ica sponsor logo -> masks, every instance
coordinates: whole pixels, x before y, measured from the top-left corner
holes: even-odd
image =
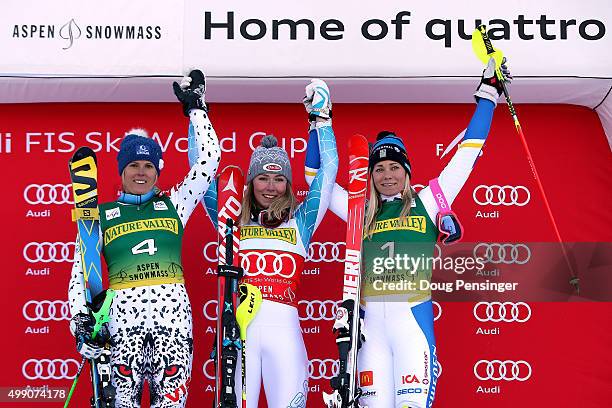
[[[403,375],[402,378],[402,384],[422,383],[421,382],[416,375],[410,374],[406,375]]]

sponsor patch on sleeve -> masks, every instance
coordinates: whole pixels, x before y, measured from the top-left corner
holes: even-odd
[[[105,211],[105,214],[106,220],[112,220],[112,219],[120,217],[120,209],[121,208],[117,207]]]

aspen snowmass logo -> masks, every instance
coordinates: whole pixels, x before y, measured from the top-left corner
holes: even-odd
[[[136,232],[155,230],[166,230],[178,235],[178,220],[171,218],[157,218],[155,219],[142,220],[123,223],[109,228],[104,232],[104,242],[106,246],[115,239],[124,235]]]
[[[294,245],[297,243],[296,236],[296,230],[293,228],[281,228],[269,229],[259,226],[246,226],[241,228],[240,236],[241,240],[256,238],[263,239],[276,239],[284,241],[290,243]]]
[[[398,230],[407,230],[416,231],[422,233],[426,233],[426,223],[425,216],[408,216],[410,217],[395,218],[376,222],[373,233],[377,233],[385,231]]]

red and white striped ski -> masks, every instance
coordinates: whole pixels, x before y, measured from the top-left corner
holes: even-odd
[[[360,338],[359,310],[361,279],[361,255],[368,175],[368,163],[369,149],[367,140],[363,135],[355,134],[349,139],[349,173],[348,208],[345,265],[343,283],[343,300],[337,314],[334,329],[337,333],[336,343],[338,347],[340,368],[337,376],[331,379],[332,394],[323,393],[324,402],[328,408],[336,408],[357,407],[360,392],[357,381],[356,369],[358,345]]]
[[[237,408],[235,377],[237,362],[241,347],[240,333],[236,318],[236,311],[238,295],[238,282],[242,275],[239,256],[240,238],[240,229],[238,224],[242,209],[241,205],[244,186],[244,178],[240,169],[235,166],[227,166],[219,174],[217,182],[217,194],[218,212],[217,216],[218,232],[218,314],[216,332],[216,352],[214,352],[216,374],[215,378],[215,408]]]

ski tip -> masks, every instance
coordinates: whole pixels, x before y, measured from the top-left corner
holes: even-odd
[[[83,158],[88,157],[93,157],[93,158],[97,165],[96,155],[95,153],[90,147],[86,146],[82,146],[77,149],[73,155],[70,161],[72,162],[83,159]]]
[[[242,174],[242,172],[241,168],[235,165],[229,165],[225,167],[224,167],[220,173],[218,174],[221,174],[227,172],[238,172]]]
[[[237,184],[244,185],[244,175],[242,171],[238,166],[233,165],[229,165],[225,167],[219,173],[218,171],[217,178],[219,183],[226,183],[231,179],[233,184]]]
[[[360,134],[353,134],[349,139],[349,150],[351,153],[351,155],[359,156],[363,156],[367,159],[369,155],[369,144],[366,137]]]

